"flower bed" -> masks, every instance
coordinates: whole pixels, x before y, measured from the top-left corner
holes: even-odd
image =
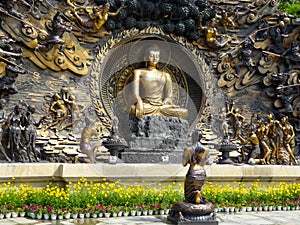
[[[57,186],[47,185],[43,188],[36,188],[26,185],[15,186],[10,183],[4,184],[0,189],[0,218],[15,216],[24,216],[24,211],[28,217],[50,219],[75,218],[79,217],[83,218],[90,217],[94,218],[99,217],[146,215],[165,214],[171,208],[173,203],[184,199],[183,189],[183,185],[174,183],[173,185],[153,187],[146,185],[126,186],[119,183],[109,183],[104,179],[102,183],[97,183],[89,182],[83,177],[78,183],[70,183],[64,188]],[[247,186],[243,183],[235,183],[231,185],[220,186],[220,185],[207,182],[202,192],[207,199],[214,204],[217,211],[225,211],[231,212],[239,210],[241,211],[264,210],[299,209],[300,203],[300,184],[296,183],[286,184],[288,183],[271,184],[267,186],[261,185],[257,182]]]
[[[287,183],[283,182],[276,184],[272,183],[268,185],[262,185],[257,182],[247,186],[243,183],[239,182],[239,183],[230,184],[223,186],[217,184],[213,184],[208,182],[203,190],[203,195],[207,197],[208,201],[212,202],[216,208],[233,207],[240,209],[246,207],[250,207],[256,209],[262,208],[267,206],[271,206],[275,209],[282,207],[287,207],[293,209],[299,208],[300,204],[300,183]]]

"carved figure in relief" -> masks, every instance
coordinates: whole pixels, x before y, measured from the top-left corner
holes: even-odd
[[[280,142],[279,135],[279,130],[278,132],[279,126],[279,121],[275,119],[272,113],[269,113],[267,117],[267,123],[266,125],[268,130],[268,134],[269,144],[272,150],[271,157],[271,159],[275,159],[276,161],[279,157],[278,154],[279,154],[278,150],[279,146],[279,140]]]
[[[26,152],[23,149],[24,147],[21,142],[21,128],[22,130],[21,123],[22,116],[21,113],[21,108],[19,104],[14,105],[14,111],[10,114],[7,121],[9,129],[8,145],[7,147],[9,150],[10,156],[13,162],[14,161],[19,160],[23,162],[25,161],[25,156]]]
[[[17,89],[14,84],[15,81],[19,74],[24,74],[26,71],[19,65],[22,63],[22,59],[23,53],[22,49],[14,46],[15,41],[12,39],[5,36],[0,36],[0,89],[2,93],[0,93],[0,97],[4,95],[4,93],[11,93],[9,94],[17,93]]]
[[[202,18],[200,18],[200,29],[205,31],[206,38],[206,42],[209,47],[216,48],[222,48],[226,46],[231,40],[231,39],[228,35],[219,33],[216,27],[217,23],[216,18],[213,18],[210,23],[209,26],[203,26],[202,23]]]
[[[0,150],[1,152],[4,156],[6,160],[10,162],[11,160],[7,155],[6,151],[2,143],[3,133],[3,126],[6,121],[5,116],[5,114],[3,110],[3,103],[4,105],[6,101],[4,99],[0,99]]]
[[[70,14],[72,19],[72,20],[77,21],[80,26],[89,30],[85,30],[87,31],[91,31],[96,32],[100,30],[103,26],[110,16],[117,16],[124,7],[125,9],[124,2],[122,5],[116,12],[109,12],[110,8],[110,3],[106,3],[105,5],[99,6],[91,6],[83,8],[82,7],[78,7],[74,4],[69,3],[68,5],[72,7]],[[78,12],[86,11],[85,12],[86,15],[82,15]],[[88,17],[86,18],[82,17],[84,16]]]
[[[140,119],[144,116],[157,116],[178,117],[183,118],[187,117],[188,113],[187,109],[180,108],[172,103],[172,82],[170,74],[161,70],[157,69],[160,57],[160,51],[157,46],[149,46],[146,51],[144,57],[146,64],[146,68],[136,69],[134,70],[133,89],[133,96],[137,104],[131,106],[130,114],[136,115],[136,117]]]
[[[54,45],[58,45],[58,53],[63,56],[63,52],[66,47],[66,43],[62,38],[65,32],[70,32],[72,29],[72,24],[71,24],[68,26],[61,12],[58,11],[53,18],[52,23],[52,33],[48,36],[46,40],[45,39],[46,44],[38,47],[39,48],[46,49],[44,50],[49,51]]]
[[[46,130],[50,128],[55,128],[55,132],[58,137],[58,132],[60,128],[62,123],[64,122],[67,117],[67,109],[64,101],[63,101],[58,93],[56,93],[53,97],[53,101],[50,106],[49,109],[49,113],[52,114],[52,113],[54,114],[54,118],[53,122],[48,125],[45,129]]]
[[[88,118],[86,117],[85,119],[86,125],[83,129],[81,135],[80,144],[80,148],[81,152],[87,155],[89,162],[93,163],[97,162],[95,160],[96,154],[98,150],[97,145],[91,143],[93,137],[97,137],[98,135],[98,133],[94,123]]]
[[[291,166],[294,162],[296,166],[298,163],[294,155],[295,142],[294,137],[295,139],[295,134],[293,126],[289,123],[286,116],[285,116],[281,118],[281,123],[279,123],[279,126],[283,133],[283,144],[285,148],[289,154],[290,158],[290,164]]]
[[[24,114],[22,119],[23,119],[22,123],[25,128],[24,133],[24,137],[25,147],[27,152],[27,156],[29,160],[29,162],[32,162],[31,153],[32,153],[36,162],[40,161],[39,160],[37,151],[35,146],[36,142],[37,134],[36,127],[39,126],[39,123],[37,123],[33,116],[33,115],[35,112],[35,106],[31,105],[30,104],[27,108],[27,111],[25,115]]]
[[[271,150],[268,144],[269,143],[268,140],[268,128],[264,123],[262,118],[259,118],[257,122],[257,135],[259,139],[260,144],[260,148],[263,152],[263,156],[262,161],[263,164],[270,164],[270,162]]]
[[[233,138],[236,138],[241,132],[242,126],[245,120],[245,117],[241,114],[240,113],[239,108],[234,108],[235,103],[233,102],[232,104],[228,104],[227,107],[227,117],[230,118],[230,122],[233,130]]]
[[[249,72],[253,72],[254,70],[255,63],[253,62],[252,57],[253,44],[251,40],[252,39],[246,39],[241,46],[241,50],[235,55],[231,57],[235,58],[233,57],[239,57],[240,59],[235,65],[234,67],[236,71],[236,76],[239,77],[240,77],[241,67],[245,67],[251,71]]]
[[[252,123],[248,129],[247,128],[248,136],[246,137],[244,137],[240,134],[237,136],[241,142],[242,146],[242,155],[243,161],[247,161],[248,163],[253,165],[255,164],[264,163],[264,161],[260,158],[261,152],[259,144],[259,139],[256,133],[256,126],[253,124]],[[251,145],[248,147],[245,145],[249,143]]]
[[[222,10],[221,17],[221,23],[225,30],[226,32],[228,27],[229,27],[233,28],[235,25],[233,18],[229,16],[227,11],[226,10]]]
[[[271,39],[273,44],[269,45],[268,50],[269,51],[273,52],[277,54],[282,54],[285,50],[283,43],[284,39],[288,37],[288,34],[286,34],[286,26],[284,22],[282,21],[279,22],[279,27],[277,27],[271,30],[270,33]]]

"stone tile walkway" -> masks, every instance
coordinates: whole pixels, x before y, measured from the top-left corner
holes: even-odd
[[[130,217],[105,218],[89,219],[81,219],[59,220],[54,221],[48,220],[36,220],[25,218],[18,218],[4,219],[0,220],[0,225],[148,225],[152,224],[159,225],[172,224],[167,221],[167,216],[152,216]],[[219,225],[300,225],[300,211],[269,211],[267,212],[254,212],[232,213],[217,213],[217,220],[219,221]]]

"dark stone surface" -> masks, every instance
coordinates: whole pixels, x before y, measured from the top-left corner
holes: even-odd
[[[188,127],[189,129],[188,121],[183,119],[159,116],[146,116],[139,120],[133,115],[129,115],[129,121],[131,136],[129,141],[128,139],[129,147],[122,155],[122,160],[127,163],[158,163],[162,162],[169,163],[181,163],[181,159],[182,149],[190,143],[188,135]]]
[[[208,224],[218,224],[218,221],[215,220],[215,215],[213,211],[213,205],[209,202],[205,204],[195,204],[184,201],[174,202],[173,208],[172,208],[168,217],[168,221],[169,221],[175,224],[199,224],[203,225]]]
[[[218,221],[217,220],[213,220],[203,221],[202,220],[196,221],[171,221],[173,220],[168,218],[168,220],[174,224],[179,225],[191,225],[189,224],[196,225],[218,225]]]

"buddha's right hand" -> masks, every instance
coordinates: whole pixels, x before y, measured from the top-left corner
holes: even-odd
[[[141,119],[143,115],[143,102],[142,101],[138,101],[136,105],[136,117],[139,119]]]

